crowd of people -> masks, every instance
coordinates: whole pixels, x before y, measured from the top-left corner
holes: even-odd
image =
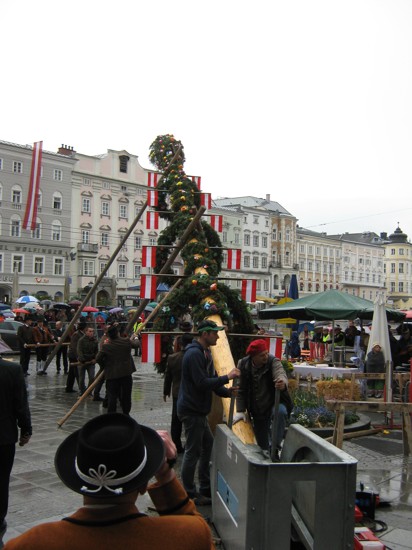
[[[276,440],[272,442],[270,426],[277,391],[287,395],[287,378],[279,360],[268,353],[267,340],[257,338],[251,342],[243,359],[225,375],[217,376],[211,352],[224,328],[209,320],[201,321],[195,329],[190,321],[181,322],[174,344],[175,353],[168,356],[163,390],[164,398],[172,397],[171,436],[137,424],[130,416],[132,405],[132,374],[135,369],[132,352],[139,342],[133,334],[123,335],[117,322],[105,324],[102,338],[97,338],[95,329],[82,318],[56,357],[56,373],[67,373],[66,391],[73,392],[77,380],[79,395],[83,394],[95,378],[97,364],[102,371],[107,395],[107,414],[99,415],[65,440],[57,450],[55,464],[58,475],[69,488],[83,495],[84,507],[63,521],[38,526],[7,543],[6,549],[51,548],[60,537],[69,542],[60,547],[69,547],[76,539],[76,548],[90,547],[99,539],[99,548],[113,547],[113,541],[132,547],[127,540],[141,525],[142,533],[139,537],[139,548],[147,547],[140,541],[147,539],[148,547],[157,548],[165,539],[167,531],[175,534],[167,537],[168,547],[213,548],[210,532],[195,507],[211,504],[210,461],[213,444],[213,436],[208,422],[213,392],[224,398],[236,399],[239,413],[234,422],[240,422],[250,416],[258,444],[266,455],[273,444],[279,451],[289,411],[283,397],[279,408],[280,420]],[[8,461],[0,472],[0,529],[5,530],[9,479],[17,440],[22,446],[29,441],[32,431],[25,380],[29,374],[30,353],[36,352],[36,374],[42,376],[47,375],[46,358],[51,346],[64,337],[64,322],[58,321],[52,330],[44,317],[29,315],[20,329],[19,338],[21,345],[20,364],[7,362],[14,376],[0,388],[10,396],[0,407],[6,408],[10,434],[4,444],[10,447]],[[161,516],[157,521],[134,521],[145,517],[136,507],[136,498],[147,489]],[[177,481],[172,466],[178,454],[182,454],[181,474],[182,484]],[[106,538],[94,532],[92,525],[112,526]],[[101,385],[94,388],[93,399],[98,401]],[[83,526],[81,541],[75,529],[79,525]],[[147,485],[153,474],[157,480],[155,484]],[[235,378],[240,384],[228,385]],[[115,412],[119,402],[121,413]],[[179,538],[183,532],[185,543]],[[0,430],[4,427],[0,418]]]

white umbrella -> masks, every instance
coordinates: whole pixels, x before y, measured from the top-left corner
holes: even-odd
[[[392,373],[391,364],[392,360],[388,328],[388,324],[383,293],[378,293],[378,294],[374,302],[374,310],[371,329],[369,339],[367,353],[371,351],[374,343],[379,343],[385,358],[386,370],[385,382],[386,394],[386,402],[392,402]]]
[[[29,295],[25,296],[22,296],[16,300],[16,303],[19,304],[26,304],[32,302],[39,302],[39,301],[36,297]]]

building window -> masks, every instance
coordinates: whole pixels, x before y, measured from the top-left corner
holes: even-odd
[[[89,260],[84,260],[83,263],[83,276],[94,276],[94,262]]]
[[[141,266],[136,264],[134,266],[134,279],[138,279],[140,277],[141,271]]]
[[[275,227],[272,231],[272,238],[275,242],[277,239],[277,230]]]
[[[61,227],[62,227],[60,222],[56,220],[56,221],[53,222],[51,227],[52,229],[52,240],[55,241],[61,241]]]
[[[4,159],[0,158],[0,170],[3,170],[3,160]]]
[[[17,238],[21,236],[21,222],[20,218],[13,218],[11,219],[10,232],[10,236],[13,237],[17,237]]]
[[[90,198],[87,198],[83,197],[82,200],[82,213],[91,213],[91,202]]]
[[[262,268],[266,269],[267,267],[267,257],[262,257]]]
[[[15,173],[19,173],[19,174],[23,173],[23,163],[20,161],[13,161],[13,172]]]
[[[313,246],[309,245],[308,250],[308,254],[313,255]]]
[[[152,246],[156,246],[157,240],[155,237],[151,237],[149,240],[149,245]]]
[[[37,275],[43,275],[44,273],[44,258],[42,257],[35,256],[33,261],[34,265],[34,274]]]
[[[53,196],[53,204],[52,206],[54,210],[62,210],[62,195],[59,193],[54,193]]]
[[[235,243],[237,246],[240,242],[240,238],[239,233],[235,233]]]
[[[391,263],[391,273],[395,273],[395,263]]]
[[[312,263],[310,260],[308,263],[308,271],[312,271],[313,268]]]
[[[103,180],[102,187],[104,189],[110,189],[111,187],[110,182],[104,181]]]
[[[301,244],[300,245],[300,253],[304,253],[305,251],[305,245]]]
[[[391,251],[391,255],[395,255],[396,252],[394,248],[392,248]]]
[[[16,273],[22,274],[23,272],[23,256],[21,255],[13,255],[12,260],[12,269],[13,273],[18,272]]]
[[[126,278],[126,264],[118,264],[118,278]]]
[[[404,284],[403,282],[399,282],[399,292],[402,292],[403,294],[404,290]]]
[[[245,267],[249,268],[250,266],[250,257],[248,256],[244,256],[244,267]]]
[[[269,282],[266,278],[264,281],[264,291],[269,291]]]
[[[250,236],[249,234],[245,234],[244,237],[244,246],[250,246]]]
[[[399,273],[402,274],[404,273],[404,263],[399,263]]]
[[[253,222],[254,224],[258,224],[259,222],[259,217],[257,216],[253,216]]]
[[[391,293],[394,293],[395,291],[395,282],[391,282],[390,285],[390,289]]]
[[[102,201],[101,206],[101,215],[106,216],[110,216],[110,203],[106,201]]]
[[[53,273],[55,275],[63,275],[63,266],[64,268],[63,259],[61,258],[54,258]]]
[[[285,238],[286,236],[286,242],[290,242],[290,229],[286,229],[286,233]]]
[[[37,197],[37,207],[40,209],[42,206],[42,192],[39,190]]]
[[[56,181],[62,181],[63,179],[63,171],[59,169],[54,169],[53,172],[53,179]]]
[[[142,248],[142,238],[139,236],[135,236],[134,242],[134,246],[135,250],[138,250]]]
[[[267,248],[268,246],[268,238],[266,236],[262,236],[262,246],[263,248]]]
[[[227,242],[227,233],[228,232],[224,231],[222,233],[222,242],[225,243]]]
[[[21,208],[22,200],[22,192],[20,187],[18,186],[14,186],[12,189],[12,204],[14,207],[17,206]]]
[[[259,247],[259,237],[258,235],[254,235],[253,238],[253,246],[255,247]]]
[[[119,171],[122,173],[127,173],[128,169],[128,161],[130,160],[128,156],[126,155],[120,155],[119,158]]]
[[[399,255],[404,255],[404,250],[405,249],[401,248],[399,250]]]
[[[90,186],[91,184],[90,178],[84,178],[83,180],[83,184],[86,186]]]
[[[253,259],[253,268],[259,268],[259,258],[258,256],[254,256]]]
[[[127,219],[128,215],[128,205],[126,204],[120,204],[119,207],[119,217],[123,219]]]
[[[41,239],[41,223],[39,220],[37,223],[36,221],[36,226],[34,230],[32,230],[31,235],[32,238],[35,239]]]
[[[81,235],[82,241],[80,241],[84,244],[89,244],[90,242],[90,234],[89,230],[82,230]]]
[[[290,253],[289,251],[285,251],[285,265],[289,266],[290,264]]]
[[[109,234],[105,232],[103,233],[101,233],[101,246],[107,247],[108,245],[109,247]]]

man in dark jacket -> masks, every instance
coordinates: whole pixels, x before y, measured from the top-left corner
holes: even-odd
[[[280,360],[269,354],[266,341],[262,339],[252,341],[246,351],[247,356],[239,361],[238,365],[241,374],[237,397],[237,412],[234,418],[234,423],[245,419],[245,410],[251,415],[255,435],[258,445],[265,451],[270,451],[270,430],[275,400],[275,389],[281,390],[278,417],[277,437],[275,444],[278,452],[284,435],[288,413],[286,406],[282,402],[282,395],[287,388],[287,377]]]
[[[84,332],[87,325],[85,321],[82,318],[77,325],[77,330],[73,333],[71,337],[70,342],[68,353],[69,361],[69,368],[65,391],[69,393],[75,392],[74,387],[74,383],[76,379],[77,383],[79,381],[78,374],[78,353],[77,348],[79,340],[84,336]]]
[[[68,356],[67,358],[68,346],[63,344],[56,354],[56,368],[57,372],[61,372],[61,362],[63,359],[63,365],[65,375],[68,373]],[[56,323],[55,328],[52,332],[56,342],[59,342],[64,333],[62,321],[58,320]]]
[[[85,374],[88,373],[88,382],[89,386],[93,382],[95,374],[95,363],[98,350],[98,342],[93,327],[87,327],[83,336],[78,340],[77,351],[79,363],[78,367],[79,383],[79,392],[81,396],[86,389],[85,380]]]
[[[163,396],[164,402],[172,394],[172,399],[173,403],[172,408],[171,431],[171,436],[174,443],[179,454],[183,453],[184,451],[181,440],[182,428],[182,423],[177,415],[177,401],[180,387],[182,364],[185,348],[192,342],[193,338],[191,334],[184,334],[177,338],[177,346],[178,350],[175,353],[168,355],[164,380]]]
[[[7,525],[5,520],[8,508],[9,482],[15,454],[15,445],[18,439],[21,447],[29,441],[32,432],[30,411],[28,405],[27,394],[23,372],[20,364],[4,360],[0,356],[0,548],[2,544],[2,538],[6,530]],[[17,431],[20,427],[20,437]]]
[[[240,371],[235,367],[226,375],[218,377],[215,372],[210,347],[216,345],[219,336],[217,331],[224,330],[224,326],[218,326],[214,321],[204,320],[198,326],[199,337],[186,347],[182,365],[182,376],[177,405],[177,413],[184,426],[186,438],[185,451],[181,471],[182,482],[189,496],[194,499],[197,505],[211,504],[210,493],[210,478],[209,465],[213,442],[213,436],[209,426],[207,416],[211,410],[212,400],[212,391],[222,397],[230,397],[231,390],[224,387],[229,381],[240,375]],[[199,468],[198,474],[200,486],[198,494],[194,480],[196,466],[199,461]]]
[[[33,317],[30,315],[28,315],[21,326],[20,325],[17,331],[17,337],[19,342],[20,352],[20,364],[23,370],[24,376],[29,376],[29,371],[28,373],[31,351],[31,350],[28,346],[29,344],[33,344],[33,331],[32,327]]]
[[[135,369],[134,362],[131,353],[132,348],[139,344],[132,341],[127,337],[121,337],[119,334],[118,323],[113,323],[107,330],[108,341],[102,344],[101,350],[97,354],[96,361],[104,370],[104,374],[106,381],[106,386],[108,401],[108,413],[116,411],[117,400],[119,399],[123,413],[129,415],[131,408],[132,380],[132,374]]]

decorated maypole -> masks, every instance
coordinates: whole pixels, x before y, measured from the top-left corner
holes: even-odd
[[[237,336],[231,338],[230,333],[251,335],[253,331],[253,322],[246,304],[237,290],[232,289],[218,280],[218,276],[222,268],[223,250],[218,232],[203,218],[193,230],[191,237],[180,253],[184,263],[184,279],[181,285],[169,296],[154,322],[153,330],[168,332],[174,330],[180,320],[189,313],[196,325],[205,318],[210,318],[220,324],[225,323],[229,336],[222,331],[217,345],[212,351],[216,371],[220,375],[226,374],[235,366],[233,362],[243,356],[250,339]],[[156,214],[167,220],[168,224],[159,236],[156,249],[155,273],[160,273],[175,245],[193,218],[200,206],[211,207],[211,194],[201,192],[200,178],[186,175],[184,168],[185,157],[182,144],[171,135],[163,135],[157,137],[150,147],[150,160],[159,172],[149,173],[148,203],[154,210],[147,215],[150,223],[150,214]],[[251,425],[241,422],[234,426],[234,431],[246,444],[254,441],[253,431]],[[229,263],[235,261],[234,269],[240,261],[240,251],[228,250]],[[162,282],[172,286],[176,280],[171,267],[167,276],[162,278]],[[229,416],[229,400],[223,400],[226,416]],[[216,215],[213,220],[219,229],[221,222]],[[170,161],[181,148],[180,152],[170,167]],[[165,368],[162,362],[156,366],[161,371]]]

